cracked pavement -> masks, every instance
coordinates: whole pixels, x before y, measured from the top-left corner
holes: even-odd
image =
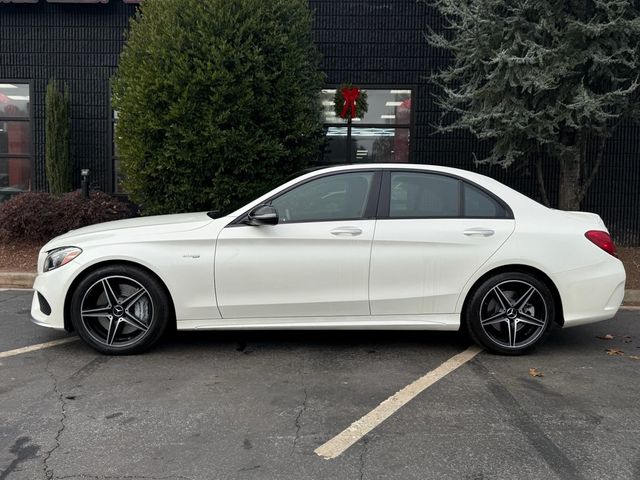
[[[531,356],[507,358],[484,353],[426,390],[337,458],[327,461],[314,454],[314,450],[395,392],[467,347],[466,340],[456,334],[429,332],[225,332],[173,334],[147,355],[107,358],[76,342],[0,360],[0,480],[101,479],[336,479],[340,480],[417,479],[630,479],[640,478],[640,361],[629,357],[640,356],[640,310],[621,312],[614,321],[554,332],[548,342]],[[33,325],[27,319],[30,292],[0,291],[0,352],[65,336]],[[625,351],[623,356],[607,356],[605,349],[615,347]],[[546,376],[533,379],[528,372],[534,366]],[[595,338],[610,333],[613,341]]]

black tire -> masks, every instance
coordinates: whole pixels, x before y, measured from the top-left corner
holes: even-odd
[[[556,313],[555,300],[548,286],[536,276],[522,272],[504,272],[488,278],[473,290],[466,305],[464,316],[466,330],[474,341],[493,353],[508,355],[521,355],[530,351],[546,339],[554,321]]]
[[[126,355],[144,352],[154,345],[163,334],[171,317],[170,303],[163,285],[153,276],[141,268],[129,265],[108,265],[91,272],[78,283],[71,297],[70,308],[71,321],[79,336],[89,345],[102,353],[112,355]]]

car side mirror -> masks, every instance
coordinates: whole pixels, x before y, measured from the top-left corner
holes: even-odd
[[[260,225],[274,225],[278,224],[279,219],[277,211],[273,206],[269,205],[260,205],[249,212],[247,219],[247,224],[256,226]]]

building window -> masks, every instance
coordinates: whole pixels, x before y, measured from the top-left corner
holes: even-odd
[[[411,120],[411,89],[363,89],[367,92],[368,112],[361,118],[354,118],[349,127],[347,120],[335,115],[333,102],[336,89],[325,89],[321,91],[326,138],[322,152],[321,163],[326,164],[361,163],[407,163],[409,159],[409,147]]]
[[[114,193],[125,193],[123,186],[124,175],[121,169],[120,159],[118,153],[116,141],[116,128],[118,120],[118,112],[114,110],[112,111],[111,128],[112,135],[111,158],[113,169],[113,187]]]
[[[30,113],[30,84],[18,83],[0,83],[0,202],[17,193],[31,189],[31,171],[32,159]]]

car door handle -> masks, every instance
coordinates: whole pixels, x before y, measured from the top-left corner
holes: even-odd
[[[362,234],[362,230],[360,228],[354,227],[339,227],[335,229],[330,231],[331,234],[337,236],[356,236]]]
[[[464,235],[469,236],[480,236],[487,237],[491,236],[495,234],[495,231],[490,229],[482,228],[473,228],[463,231]]]

